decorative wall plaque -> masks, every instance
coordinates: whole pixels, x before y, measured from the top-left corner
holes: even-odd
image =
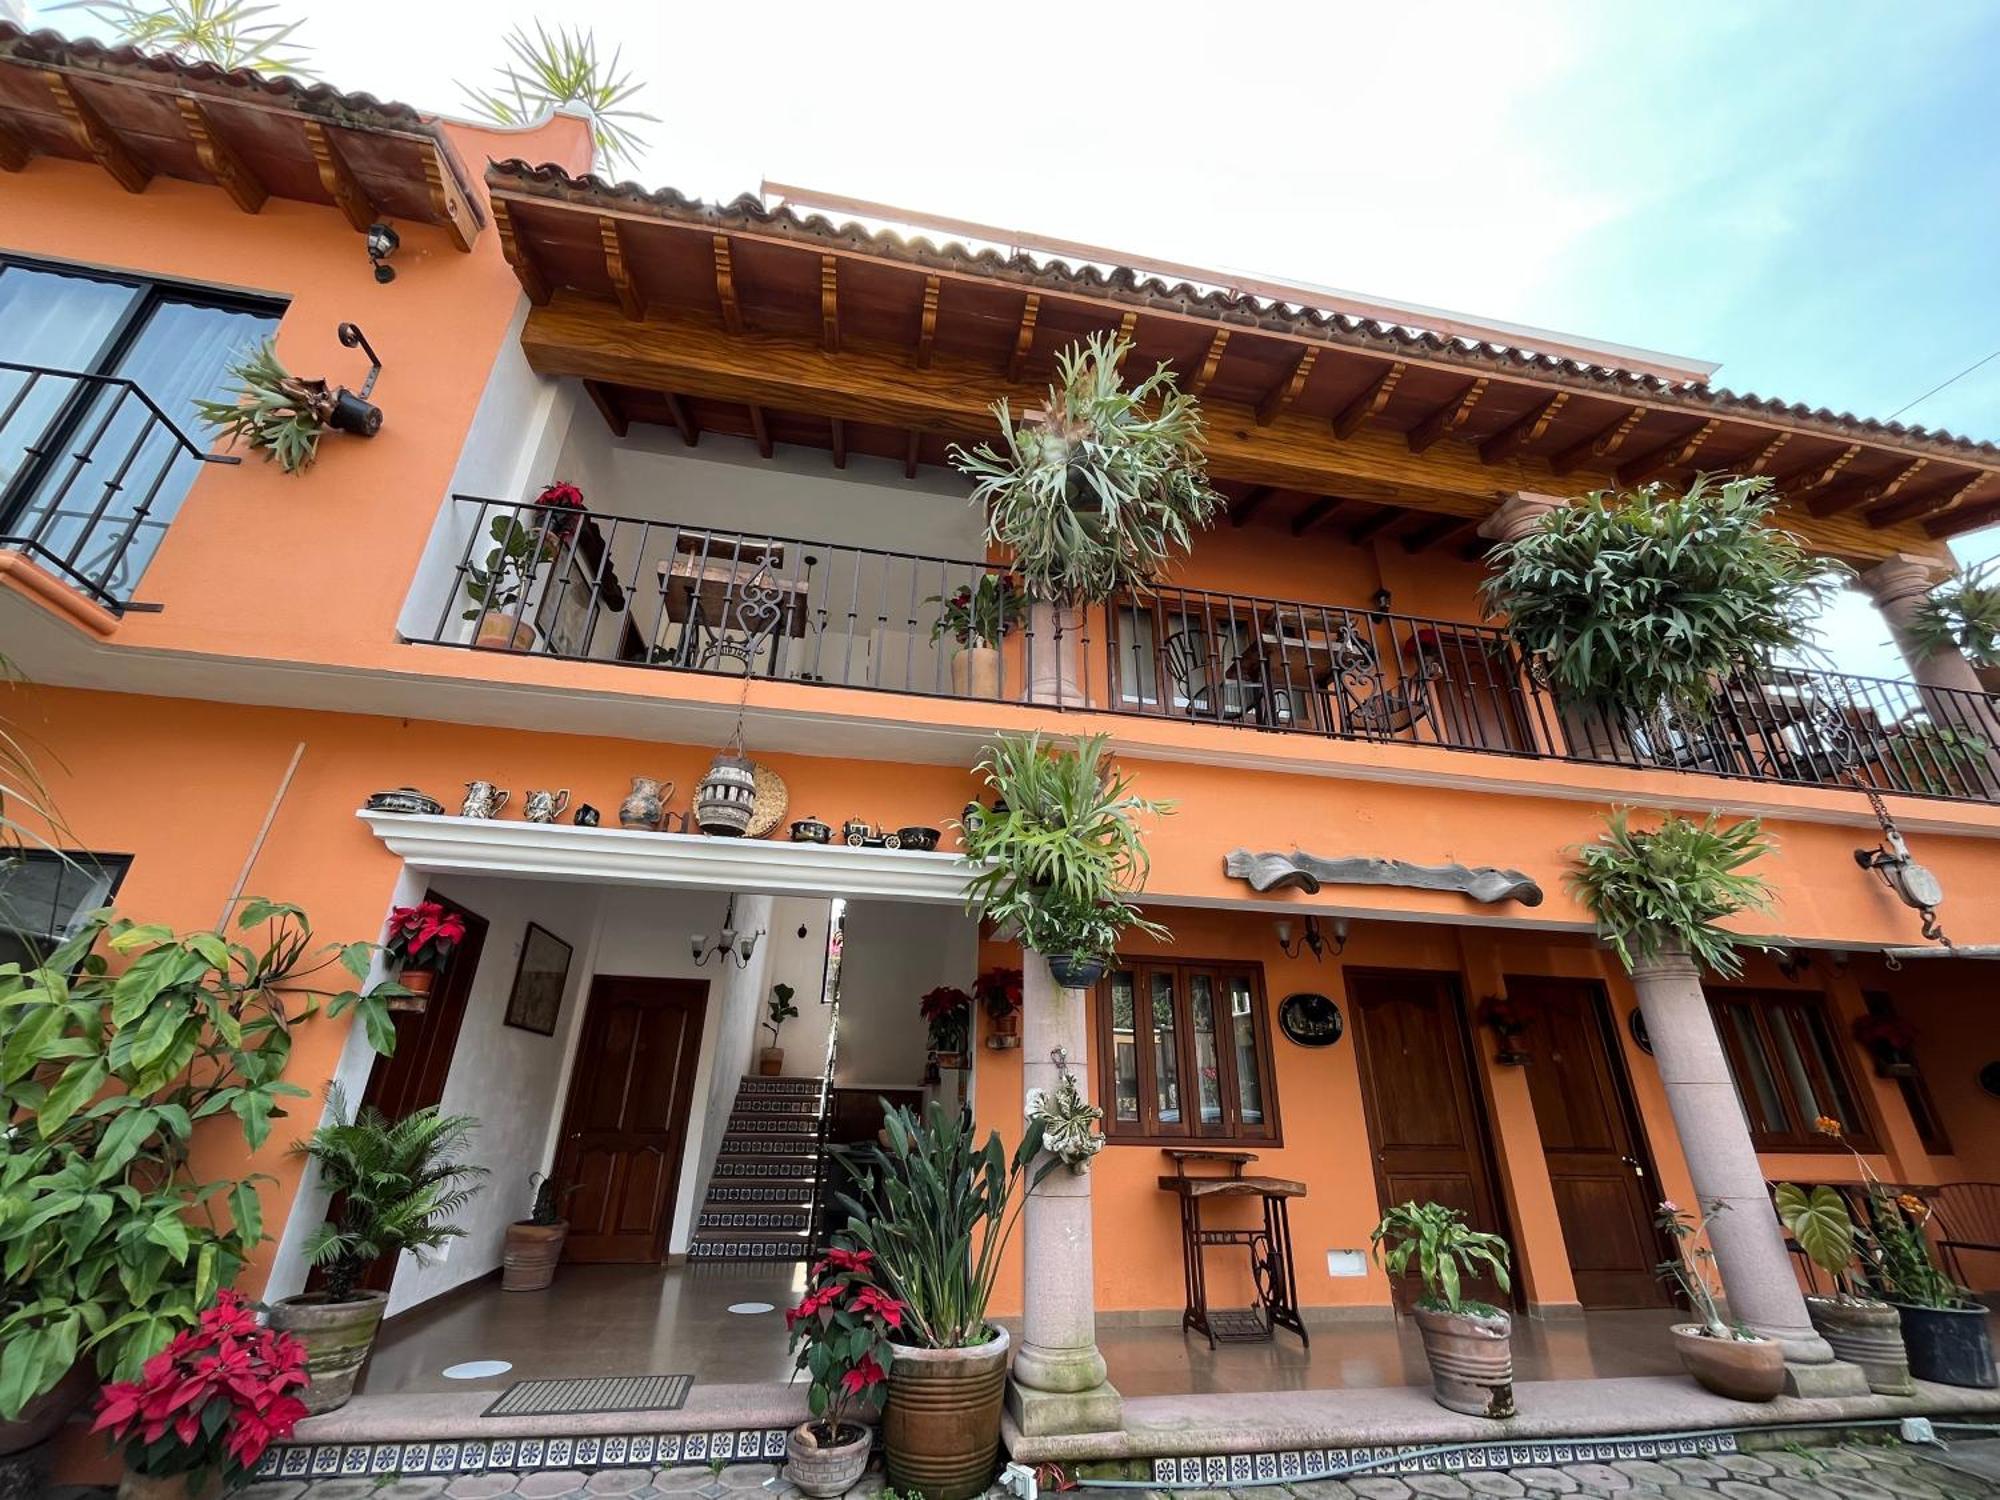
[[[1311,894],[1326,884],[1383,885],[1459,893],[1481,903],[1516,901],[1529,907],[1541,904],[1543,891],[1533,878],[1518,870],[1457,865],[1422,866],[1405,861],[1362,856],[1327,858],[1295,850],[1289,854],[1236,849],[1225,856],[1225,875],[1243,880],[1259,893],[1292,888]]]
[[[1326,995],[1301,991],[1286,997],[1281,1003],[1278,1014],[1280,1029],[1289,1040],[1298,1045],[1313,1048],[1329,1046],[1339,1041],[1344,1032],[1344,1020],[1338,1005]]]

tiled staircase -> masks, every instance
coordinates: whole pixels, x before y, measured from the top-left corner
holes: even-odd
[[[690,1261],[789,1261],[807,1258],[810,1250],[825,1096],[821,1079],[751,1077],[742,1079],[688,1252]]]

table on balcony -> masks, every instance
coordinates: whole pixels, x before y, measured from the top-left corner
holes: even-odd
[[[770,675],[779,675],[784,640],[804,638],[809,626],[808,582],[780,574],[785,562],[784,545],[710,533],[683,532],[676,538],[675,556],[657,563],[663,622],[681,627],[682,637],[669,654],[674,665],[710,668],[727,655],[751,664],[767,640],[771,648],[764,670]],[[634,630],[620,653],[628,658],[646,659],[648,655]]]

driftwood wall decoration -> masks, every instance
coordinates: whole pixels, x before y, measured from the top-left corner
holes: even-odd
[[[1485,904],[1513,900],[1530,907],[1540,905],[1545,893],[1533,878],[1516,870],[1454,864],[1430,866],[1389,859],[1358,857],[1329,859],[1297,851],[1285,854],[1237,849],[1225,855],[1225,874],[1245,881],[1258,893],[1289,888],[1315,894],[1325,884],[1386,885],[1458,893]]]

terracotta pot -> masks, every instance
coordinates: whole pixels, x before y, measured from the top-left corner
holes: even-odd
[[[432,970],[405,970],[397,976],[396,983],[413,993],[408,996],[391,996],[386,1002],[386,1008],[393,1012],[421,1014],[426,1010],[436,977]]]
[[[489,612],[480,617],[474,640],[476,646],[485,649],[509,649],[523,651],[532,650],[536,643],[536,628],[529,620],[524,619],[516,623],[511,610],[504,612]]]
[[[1975,1302],[1952,1308],[1933,1308],[1896,1304],[1912,1374],[1918,1379],[1969,1388],[1991,1389],[2000,1384],[1991,1343],[1987,1309]]]
[[[47,1392],[31,1401],[14,1420],[0,1422],[0,1456],[22,1452],[35,1447],[54,1435],[66,1421],[96,1390],[100,1384],[91,1359],[79,1359],[59,1382]]]
[[[927,1500],[966,1500],[985,1491],[997,1468],[1000,1422],[1010,1338],[1003,1329],[989,1342],[971,1348],[932,1350],[894,1344],[883,1429],[888,1482],[900,1491],[920,1490]]]
[[[758,1061],[758,1072],[760,1076],[775,1077],[782,1075],[785,1055],[782,1047],[767,1047],[760,1050]]]
[[[1861,1367],[1867,1379],[1871,1392],[1902,1397],[1915,1394],[1899,1316],[1895,1307],[1883,1302],[1835,1297],[1808,1296],[1805,1300],[1814,1329],[1828,1342],[1837,1358]]]
[[[951,660],[951,681],[954,695],[990,702],[998,701],[1000,696],[1001,654],[997,648],[986,646],[970,646],[961,649]]]
[[[142,1475],[128,1468],[121,1477],[117,1490],[117,1500],[208,1500],[222,1494],[222,1482],[219,1473],[200,1477],[183,1474],[164,1476]]]
[[[352,1300],[332,1303],[324,1293],[309,1293],[279,1300],[270,1306],[270,1326],[298,1338],[306,1346],[308,1385],[299,1394],[309,1414],[315,1415],[341,1407],[351,1398],[355,1381],[370,1352],[389,1298],[386,1292],[365,1290],[356,1292]]]
[[[1465,1311],[1456,1314],[1418,1306],[1414,1311],[1433,1378],[1434,1399],[1447,1410],[1502,1420],[1515,1415],[1511,1345],[1511,1315],[1504,1311],[1482,1314]]]
[[[547,1226],[529,1221],[518,1221],[508,1226],[503,1244],[502,1291],[539,1291],[547,1288],[552,1282],[569,1226],[565,1220]]]
[[[841,1432],[857,1434],[846,1441],[822,1447],[811,1433],[812,1423],[801,1423],[788,1434],[785,1479],[805,1494],[827,1500],[842,1495],[859,1481],[866,1469],[870,1453],[872,1433],[865,1426],[843,1427]]]
[[[1671,1332],[1685,1370],[1705,1389],[1728,1398],[1751,1402],[1767,1402],[1782,1392],[1784,1381],[1783,1347],[1776,1340],[1708,1337],[1699,1324],[1674,1325]]]
[[[938,1067],[942,1070],[964,1070],[968,1064],[966,1054],[959,1052],[947,1052],[941,1051],[935,1054]]]

